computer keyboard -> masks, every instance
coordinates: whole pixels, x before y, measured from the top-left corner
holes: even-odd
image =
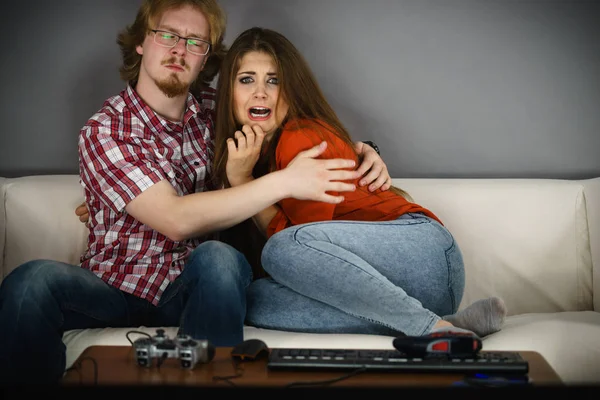
[[[268,368],[274,370],[352,370],[362,368],[367,370],[388,371],[458,373],[496,373],[522,375],[528,374],[529,369],[528,363],[518,352],[498,351],[481,351],[471,358],[451,358],[447,356],[407,357],[404,353],[394,350],[323,349],[276,348],[271,348],[267,364]]]

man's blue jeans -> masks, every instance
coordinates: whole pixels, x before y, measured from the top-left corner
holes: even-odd
[[[54,261],[37,260],[21,265],[5,278],[0,289],[0,383],[36,382],[45,383],[57,382],[64,374],[66,359],[62,336],[65,331],[75,329],[112,327],[165,326],[178,326],[180,332],[198,339],[207,339],[216,346],[233,346],[243,340],[243,327],[246,310],[246,290],[252,279],[251,267],[242,254],[226,244],[215,241],[206,241],[193,251],[180,276],[168,286],[157,307],[147,301],[121,291],[107,284],[87,269]]]
[[[456,313],[462,299],[465,281],[463,259],[458,246],[450,232],[435,220],[418,213],[404,215],[395,220],[382,222],[332,221],[302,224],[282,230],[268,240],[262,254],[262,265],[271,277],[257,280],[250,285],[248,293],[247,324],[263,328],[316,333],[356,333],[398,336],[400,332],[414,337],[428,333],[441,316]]]

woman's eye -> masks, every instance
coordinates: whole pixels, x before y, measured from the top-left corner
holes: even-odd
[[[273,84],[277,85],[279,83],[278,78],[273,77],[275,78],[271,78],[267,81],[269,84]]]
[[[252,82],[253,81],[251,77],[247,76],[248,77],[243,77],[239,79],[239,82],[243,84],[247,84]]]

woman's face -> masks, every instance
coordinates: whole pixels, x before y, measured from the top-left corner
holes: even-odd
[[[240,62],[238,72],[234,78],[233,91],[233,100],[234,116],[239,125],[260,126],[268,138],[280,126],[288,111],[289,107],[283,96],[279,100],[280,89],[275,62],[271,56],[262,52],[253,51],[244,55]]]

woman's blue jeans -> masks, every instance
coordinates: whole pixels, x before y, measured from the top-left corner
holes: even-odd
[[[436,221],[422,214],[405,214],[396,220],[381,222],[331,221],[303,224],[287,228],[272,236],[267,242],[262,254],[263,267],[271,277],[257,280],[250,285],[248,295],[247,324],[263,328],[312,333],[357,333],[396,336],[400,333],[415,336],[427,334],[442,316],[456,313],[463,295],[465,279],[462,255],[453,237],[448,230]]]
[[[243,327],[246,309],[246,290],[252,279],[251,267],[242,254],[224,243],[213,241],[207,241],[198,246],[191,254],[180,276],[169,285],[156,306],[147,301],[121,291],[107,284],[87,269],[54,261],[36,260],[22,265],[7,275],[0,288],[0,383],[46,383],[57,382],[63,375],[66,363],[65,348],[62,338],[64,332],[73,329],[147,326],[152,327],[179,326],[179,333],[186,334],[198,339],[207,339],[216,346],[234,346],[243,340]]]

